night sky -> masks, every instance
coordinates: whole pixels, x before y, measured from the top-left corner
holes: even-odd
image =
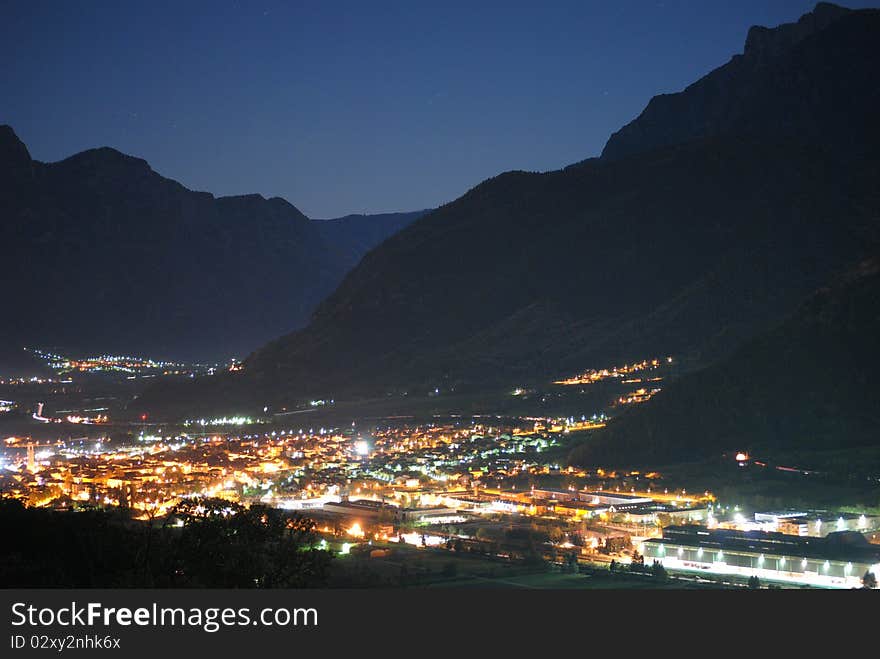
[[[484,179],[509,169],[548,170],[599,154],[609,134],[636,116],[653,94],[679,90],[741,51],[749,25],[791,22],[814,7],[813,0],[748,0],[708,2],[480,2],[367,2],[49,2],[0,0],[0,123],[10,123],[38,160],[53,161],[102,144],[147,159],[155,170],[191,188],[221,194],[258,193],[283,196],[311,217],[425,208],[450,201]],[[853,8],[878,4],[856,0],[845,4]]]

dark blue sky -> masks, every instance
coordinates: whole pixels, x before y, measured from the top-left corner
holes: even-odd
[[[635,2],[627,0],[555,2],[329,2],[123,2],[0,0],[0,122],[12,125],[37,159],[53,161],[90,147],[108,145],[148,160],[155,170],[191,188],[221,194],[258,193],[283,196],[311,217],[423,208],[450,201],[485,178],[509,169],[548,170],[598,154],[610,133],[636,116],[653,94],[678,90],[741,51],[749,25],[791,22],[814,6],[814,0],[772,0]],[[844,3],[852,7],[878,4],[874,1]]]

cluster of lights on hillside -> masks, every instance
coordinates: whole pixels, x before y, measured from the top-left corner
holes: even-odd
[[[647,381],[658,381],[663,378],[633,377],[634,375],[659,369],[664,365],[670,365],[673,361],[671,356],[664,359],[656,359],[645,360],[631,364],[598,370],[592,369],[561,380],[554,381],[554,384],[567,386],[591,384],[612,378],[618,378],[628,383]]]

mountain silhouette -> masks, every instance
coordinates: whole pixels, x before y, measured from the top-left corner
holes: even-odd
[[[763,456],[767,450],[801,453],[875,446],[880,391],[875,380],[880,364],[880,256],[866,259],[815,293],[793,316],[750,341],[723,360],[703,370],[685,376],[644,404],[615,420],[571,452],[571,462],[582,465],[660,465],[701,460],[744,450]]]
[[[601,154],[604,159],[615,159],[657,148],[710,136],[737,135],[760,139],[792,138],[825,146],[842,154],[859,153],[876,141],[877,122],[871,116],[880,96],[877,85],[865,85],[864,74],[877,64],[863,48],[877,33],[869,12],[856,12],[828,3],[819,3],[814,11],[803,16],[795,23],[769,28],[756,26],[749,29],[743,52],[680,92],[655,96],[639,116],[612,135]],[[852,130],[852,121],[861,129],[873,132],[872,140],[865,141],[859,131]],[[843,73],[848,66],[862,70],[851,74]],[[849,98],[858,101],[851,106]]]
[[[1,126],[0,133],[0,254],[6,275],[2,301],[8,319],[0,331],[7,352],[25,346],[60,346],[71,351],[140,353],[163,358],[216,360],[245,354],[279,333],[304,324],[316,304],[334,288],[365,252],[422,213],[403,213],[312,222],[286,200],[252,195],[221,197],[191,190],[154,172],[147,162],[110,148],[91,149],[55,163],[35,162],[10,126]]]
[[[308,326],[277,339],[247,358],[243,373],[192,388],[192,395],[224,400],[287,401],[298,396],[366,392],[383,393],[544,382],[551,377],[646,356],[676,354],[691,368],[713,362],[794,311],[801,302],[837,272],[871,252],[878,239],[878,120],[880,109],[875,67],[880,53],[880,11],[850,11],[822,3],[794,25],[750,30],[745,53],[679,94],[652,100],[642,117],[610,139],[603,156],[548,173],[509,172],[483,182],[458,199],[426,215],[369,252],[316,311]]]

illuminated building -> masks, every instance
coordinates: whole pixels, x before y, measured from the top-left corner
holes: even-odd
[[[615,492],[593,491],[591,492],[581,492],[578,499],[597,505],[603,505],[610,506],[617,510],[625,510],[630,506],[636,506],[642,504],[650,504],[654,502],[653,498],[641,496],[625,494]]]
[[[433,507],[429,508],[408,508],[400,510],[400,519],[404,521],[440,523],[451,523],[464,521],[465,517],[460,514],[457,510],[445,507]]]
[[[880,546],[870,544],[863,535],[855,532],[833,532],[822,538],[794,536],[782,533],[758,531],[712,530],[699,526],[671,526],[664,529],[662,538],[645,539],[641,549],[647,563],[657,561],[669,570],[679,570],[719,575],[756,576],[763,581],[776,581],[837,588],[860,587],[862,576],[868,571],[880,574]]]
[[[788,511],[755,512],[753,520],[742,516],[721,524],[725,528],[731,528],[741,530],[758,530],[783,533],[798,536],[824,537],[830,533],[840,531],[850,531],[865,532],[880,528],[880,517],[862,513],[837,513],[830,511]]]
[[[396,515],[400,510],[396,507],[391,505],[376,501],[360,499],[352,501],[328,502],[323,505],[323,511],[349,517],[377,519],[384,512]]]
[[[563,501],[572,501],[578,499],[578,492],[571,490],[565,490],[541,488],[531,488],[531,496],[535,498],[546,499],[550,499],[562,502]]]

